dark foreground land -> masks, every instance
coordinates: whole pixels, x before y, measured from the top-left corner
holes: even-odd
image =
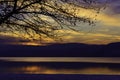
[[[3,80],[120,80],[120,76],[118,75],[84,75],[70,74],[51,74],[53,75],[47,74],[48,75],[43,74],[39,75],[40,74],[0,74],[0,79]]]

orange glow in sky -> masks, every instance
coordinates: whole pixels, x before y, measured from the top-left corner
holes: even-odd
[[[61,4],[64,5],[63,9],[67,9],[71,8],[70,13],[75,13],[76,15],[77,16],[89,18],[92,20],[96,20],[95,21],[96,26],[89,26],[88,24],[82,23],[81,23],[79,28],[79,32],[76,32],[68,29],[60,30],[59,29],[59,34],[64,36],[60,37],[62,38],[62,41],[55,41],[51,39],[48,38],[44,39],[43,43],[78,43],[95,44],[106,44],[114,42],[119,42],[120,40],[120,15],[119,13],[115,13],[113,10],[113,8],[108,6],[105,10],[100,10],[102,11],[98,14],[94,11],[90,9],[87,9],[75,7],[71,5],[65,4]],[[18,44],[27,45],[31,45],[36,46],[41,45],[39,39],[38,39],[38,35],[34,35],[34,38],[37,39],[39,40],[37,41],[23,42],[15,41],[17,42],[12,42],[12,44]],[[55,21],[49,18],[50,17],[43,16],[43,19],[49,21],[53,22]],[[25,38],[30,38],[28,37],[30,36],[26,35],[20,33],[19,38],[21,34]],[[11,35],[11,33],[6,34],[9,36],[15,37],[19,37],[18,36],[14,35]],[[76,11],[73,12],[72,8],[76,8]],[[2,33],[1,35],[7,35],[3,33]],[[111,5],[113,5],[113,3],[108,4]],[[95,18],[96,13],[97,15]],[[22,36],[21,38],[23,38]],[[117,6],[117,3],[116,4]],[[115,4],[114,5],[115,7]]]

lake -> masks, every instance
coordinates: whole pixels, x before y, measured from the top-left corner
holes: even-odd
[[[0,60],[0,73],[10,73],[27,74],[96,74],[113,75],[120,75],[120,59],[116,57],[85,57],[1,57]]]
[[[120,59],[116,57],[115,58],[109,57],[105,58],[107,57],[1,57],[0,60],[0,79],[5,80],[41,80],[114,80],[120,80]]]

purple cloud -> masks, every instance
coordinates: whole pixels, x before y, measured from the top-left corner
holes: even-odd
[[[21,42],[19,43],[26,42],[31,42],[28,40],[23,39],[10,36],[0,35],[0,44],[11,44]]]
[[[108,5],[109,3],[109,6],[114,14],[120,14],[120,0],[109,0]]]

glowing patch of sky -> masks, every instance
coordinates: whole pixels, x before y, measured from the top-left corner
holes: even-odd
[[[104,44],[114,42],[119,42],[120,40],[120,32],[119,34],[120,30],[120,14],[116,13],[113,14],[115,15],[108,13],[111,12],[111,13],[114,12],[113,7],[115,8],[116,4],[118,7],[118,3],[120,3],[120,1],[113,1],[108,3],[110,4],[108,5],[111,5],[111,7],[108,6],[104,11],[100,12],[100,14],[98,14],[96,18],[97,20],[96,26],[93,26],[95,27],[91,29],[94,29],[90,31],[88,30],[86,26],[82,25],[85,27],[83,28],[87,30],[90,32],[89,33],[87,32],[86,34],[86,31],[82,31],[82,29],[80,34],[79,32],[78,34],[77,34],[73,32],[73,34],[70,34],[74,36],[70,36],[70,35],[66,38],[70,38],[69,39],[69,41],[76,42],[88,43],[95,44],[99,44],[97,43],[102,44]],[[96,14],[93,12],[89,11],[88,10],[86,14],[90,14],[88,13]],[[82,34],[85,34],[83,35],[81,35],[82,32]],[[67,42],[68,40],[68,39],[66,40]],[[92,17],[91,15],[90,17]]]

